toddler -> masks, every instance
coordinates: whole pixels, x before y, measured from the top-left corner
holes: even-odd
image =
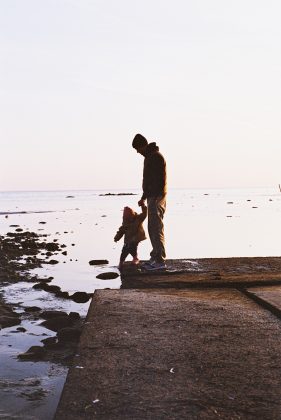
[[[124,234],[124,246],[123,246],[120,258],[119,269],[122,269],[123,264],[127,256],[131,254],[133,257],[132,263],[136,265],[140,262],[139,261],[137,253],[137,248],[140,241],[147,239],[142,225],[147,215],[147,206],[143,205],[141,214],[137,214],[135,211],[128,207],[125,207],[123,211],[123,222],[115,236],[114,241],[116,242],[121,239]]]

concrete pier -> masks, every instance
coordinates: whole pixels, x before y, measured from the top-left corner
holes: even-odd
[[[56,415],[56,419],[218,419],[281,419],[281,303],[281,258],[238,258],[231,259],[177,260],[169,263],[170,270],[165,273],[150,274],[134,270],[128,265],[122,276],[122,290],[96,290],[89,310],[73,366],[69,372]]]

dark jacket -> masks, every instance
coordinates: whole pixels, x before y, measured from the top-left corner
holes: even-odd
[[[122,225],[119,229],[114,238],[116,242],[121,239],[124,234],[124,243],[138,243],[146,239],[145,232],[143,228],[143,222],[147,215],[147,207],[143,205],[142,209],[142,213],[140,214],[135,213],[132,219],[128,221],[124,220]]]
[[[146,149],[145,154],[143,174],[143,192],[142,199],[153,197],[157,197],[165,195],[167,192],[167,187],[166,164],[165,159],[159,151],[159,148],[154,141],[153,143],[149,143]]]

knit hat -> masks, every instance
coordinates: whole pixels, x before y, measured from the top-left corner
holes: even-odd
[[[124,220],[128,220],[132,219],[135,214],[135,212],[129,207],[124,207],[123,214],[123,218]]]
[[[142,147],[144,147],[148,145],[148,142],[146,138],[140,134],[136,134],[133,140],[132,145],[133,148],[138,149]]]

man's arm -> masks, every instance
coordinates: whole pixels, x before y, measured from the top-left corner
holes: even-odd
[[[143,208],[145,206],[146,208],[145,204],[145,200],[147,199],[140,198],[142,199],[138,201],[138,205]]]

